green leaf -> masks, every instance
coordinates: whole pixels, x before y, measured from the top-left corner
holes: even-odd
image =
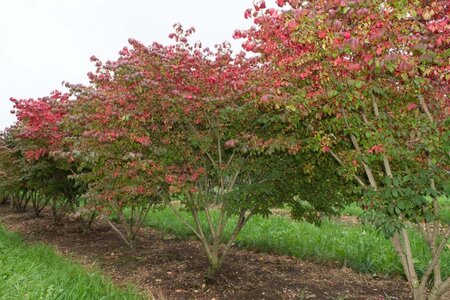
[[[339,94],[337,90],[329,90],[328,89],[327,94],[329,98],[333,98],[337,96]]]
[[[398,195],[398,191],[395,189],[393,189],[392,192],[393,197],[397,198],[399,194]]]
[[[430,212],[426,212],[425,217],[426,222],[430,223],[431,222],[435,220],[435,216],[431,213]]]
[[[442,56],[444,57],[442,58],[446,58],[450,57],[450,48],[448,49],[444,52],[443,52]]]

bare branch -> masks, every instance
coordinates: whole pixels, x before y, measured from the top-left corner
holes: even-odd
[[[377,189],[377,185],[371,169],[365,162],[362,162],[363,167],[365,171],[366,175],[369,180],[370,184],[372,188]],[[353,145],[359,155],[363,156],[363,155],[358,142],[356,138],[353,134],[350,134],[350,138]],[[350,128],[345,110],[341,107],[341,112],[344,118],[344,120],[348,128]]]
[[[129,241],[119,229],[107,218],[106,219],[106,220],[108,224],[121,238],[126,244],[127,246],[131,248],[131,245]]]
[[[198,213],[194,208],[191,212],[194,218],[194,220],[196,224],[197,232],[199,232],[199,239],[209,259],[212,257],[212,253],[211,252],[210,247],[205,236],[201,227],[201,223],[198,216]]]
[[[339,165],[344,166],[344,165],[341,159],[331,150],[329,152],[332,157],[336,160]],[[361,187],[366,187],[366,185],[362,179],[357,175],[353,175],[354,178]]]
[[[178,219],[187,227],[200,239],[201,239],[201,236],[199,232],[197,232],[197,230],[189,224],[185,218],[181,216],[181,215],[175,207],[174,208],[172,203],[168,203],[168,206]]]
[[[222,253],[221,257],[219,261],[219,265],[221,265],[225,259],[232,245],[236,239],[239,233],[248,221],[253,215],[253,211],[251,211],[246,217],[246,211],[245,209],[241,209],[237,224],[235,228]]]
[[[427,105],[424,100],[422,95],[419,95],[419,102],[421,106],[422,109],[427,116],[427,117],[431,123],[434,123],[434,119],[429,110]]]
[[[209,226],[213,239],[215,239],[217,238],[217,234],[215,230],[209,210],[209,209],[205,204],[205,209],[204,207],[207,222]]]

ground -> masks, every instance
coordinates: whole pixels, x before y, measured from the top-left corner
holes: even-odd
[[[85,232],[81,230],[78,222],[74,220],[67,221],[62,225],[55,226],[46,211],[43,218],[35,218],[31,211],[23,213],[13,213],[9,207],[0,206],[0,222],[12,231],[20,233],[29,243],[42,242],[54,245],[57,251],[86,265],[95,265],[119,285],[131,283],[157,299],[240,299],[412,299],[406,282],[401,278],[374,278],[369,275],[359,273],[334,263],[324,265],[300,260],[290,257],[264,253],[242,249],[233,249],[221,273],[213,283],[205,279],[207,262],[199,243],[194,240],[180,240],[169,234],[146,228],[140,234],[135,252],[131,253],[116,234],[105,224],[95,224],[93,232]]]

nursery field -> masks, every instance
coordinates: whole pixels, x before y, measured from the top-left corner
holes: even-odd
[[[166,210],[151,212],[147,219],[147,225],[139,236],[136,250],[132,253],[106,224],[96,223],[92,232],[84,232],[76,220],[66,220],[63,226],[54,226],[48,211],[44,211],[43,218],[35,218],[31,212],[13,213],[8,206],[0,206],[0,220],[10,230],[21,234],[28,244],[43,243],[54,246],[59,254],[69,257],[88,268],[99,268],[121,288],[134,283],[137,291],[149,298],[162,299],[368,299],[412,299],[406,281],[397,273],[401,270],[389,245],[372,231],[366,231],[366,247],[354,242],[355,237],[367,230],[361,227],[327,222],[320,228],[275,216],[265,219],[255,219],[240,236],[230,255],[230,260],[215,283],[205,278],[207,262],[198,242],[190,238],[190,234],[175,224],[170,212]],[[99,278],[97,273],[91,274],[78,266],[66,268],[66,264],[73,265],[68,259],[57,257],[48,246],[25,246],[17,236],[2,231],[2,236],[20,245],[15,254],[22,263],[30,266],[31,270],[19,276],[31,284],[23,286],[15,284],[12,279],[3,283],[4,290],[12,291],[9,285],[20,288],[20,293],[44,293],[51,284],[51,278],[59,278],[52,294],[40,299],[98,299],[102,295],[110,295],[105,299],[140,299],[137,292],[123,292],[112,288],[109,282]],[[368,250],[372,247],[374,254],[364,260],[364,248]],[[363,270],[364,266],[369,274],[355,272],[350,267]],[[39,268],[50,268],[55,274],[47,272],[41,273]],[[87,284],[83,280],[92,278],[96,279]],[[165,222],[172,223],[170,231]],[[299,236],[301,226],[303,238]],[[72,268],[78,272],[74,276]],[[64,278],[74,278],[70,282]],[[117,298],[110,291],[117,293]],[[26,261],[18,257],[26,257]],[[308,259],[299,259],[294,256]]]
[[[237,299],[381,299],[450,300],[450,2],[446,0],[414,1],[395,0],[345,1],[254,0],[242,15],[254,25],[233,30],[232,37],[242,42],[239,53],[226,40],[209,48],[195,38],[196,29],[175,22],[168,43],[153,42],[147,45],[131,37],[112,60],[90,56],[92,67],[86,83],[62,81],[63,90],[56,90],[37,98],[10,98],[17,122],[0,131],[0,223],[6,228],[0,230],[0,298],[39,299]]]

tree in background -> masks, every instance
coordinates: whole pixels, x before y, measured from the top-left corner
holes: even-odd
[[[24,211],[28,203],[28,199],[24,195],[24,191],[26,187],[26,183],[22,179],[19,165],[22,159],[20,153],[15,146],[14,135],[15,127],[6,129],[4,132],[1,132],[0,139],[0,186],[1,202],[6,204],[9,200],[11,206],[17,211]]]
[[[79,190],[74,181],[67,176],[72,175],[70,161],[66,159],[58,159],[50,154],[60,149],[63,136],[60,127],[60,123],[65,114],[69,95],[54,91],[50,96],[36,99],[23,99],[19,100],[12,98],[16,115],[18,120],[10,137],[13,142],[9,143],[11,150],[16,152],[16,166],[8,168],[10,172],[18,172],[23,191],[32,200],[37,216],[43,208],[50,200],[54,219],[58,223],[68,212],[72,212],[77,205]]]

